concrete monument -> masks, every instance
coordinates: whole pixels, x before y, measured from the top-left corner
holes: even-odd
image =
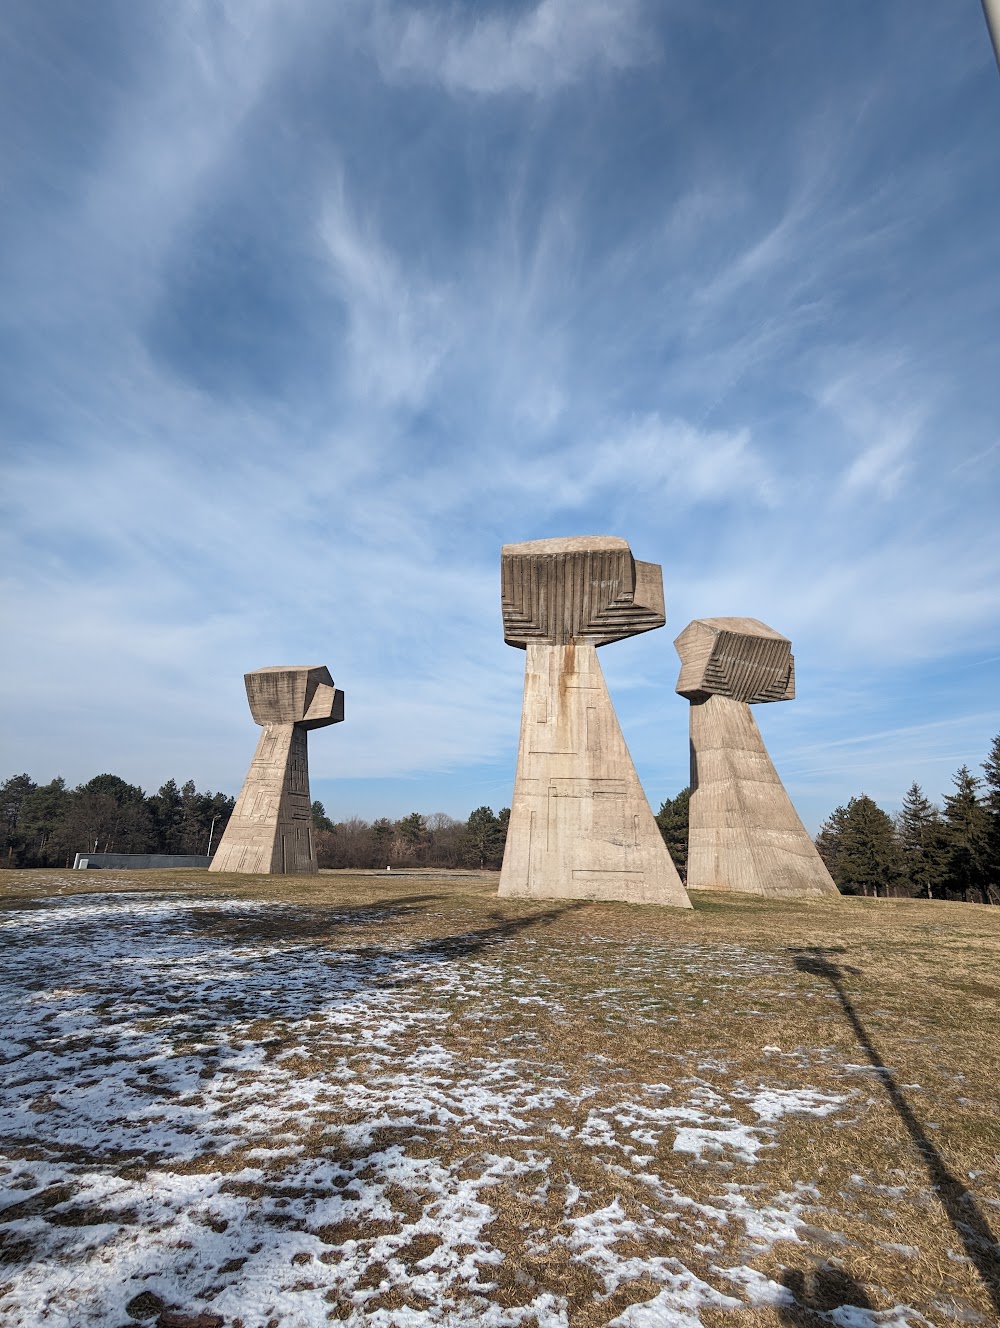
[[[635,561],[625,539],[598,536],[540,540],[504,546],[501,560],[504,637],[508,644],[526,650],[526,674],[514,795],[499,888],[500,896],[618,900],[691,907],[641,787],[611,703],[595,648],[664,625],[661,567]]]
[[[244,676],[252,718],[264,728],[230,820],[209,869],[218,872],[267,873],[315,873],[318,869],[313,840],[307,752],[307,731],[344,720],[344,693],[336,688],[326,666],[276,666],[256,670]]]
[[[839,893],[791,802],[770,760],[749,705],[795,698],[794,661],[789,640],[754,618],[731,617],[694,620],[674,641],[682,665],[676,691],[690,700],[691,787],[687,883],[688,889],[725,890],[780,897]]]

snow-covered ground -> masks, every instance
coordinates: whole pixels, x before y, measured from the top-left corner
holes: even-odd
[[[702,1310],[791,1303],[791,1292],[742,1263],[725,1263],[723,1237],[739,1231],[745,1250],[759,1252],[796,1235],[815,1193],[807,1176],[768,1200],[727,1178],[727,1164],[749,1164],[780,1142],[790,1116],[837,1119],[848,1099],[802,1082],[744,1083],[663,1058],[661,1082],[616,1083],[614,1056],[590,1055],[572,1071],[540,1056],[536,1038],[509,1018],[509,1010],[561,1012],[559,988],[500,950],[393,943],[352,947],[350,928],[380,921],[379,911],[345,911],[339,943],[297,937],[294,925],[262,939],[265,919],[295,921],[295,910],[280,905],[120,894],[49,900],[2,916],[4,1015],[0,1100],[0,1233],[7,1263],[0,1276],[0,1320],[11,1328],[100,1328],[122,1324],[140,1292],[192,1314],[211,1310],[231,1325],[306,1328],[336,1320],[361,1325],[559,1325],[571,1324],[565,1288],[547,1283],[544,1269],[556,1258],[589,1275],[598,1306],[630,1283],[642,1283],[642,1298],[604,1321],[626,1328],[697,1328]],[[656,967],[662,987],[691,966],[735,979],[754,957],[680,945],[669,956],[650,947],[633,962]],[[658,1161],[666,1152],[700,1158],[719,1173],[710,1199],[692,1196],[665,1179]],[[842,1309],[828,1316],[840,1328],[927,1323],[912,1310]],[[455,1018],[474,1009],[490,1034],[472,1049],[451,1045]],[[615,1010],[613,965],[586,996]],[[658,1016],[652,1007],[634,1015],[652,1027]],[[588,1160],[574,1175],[567,1158]]]

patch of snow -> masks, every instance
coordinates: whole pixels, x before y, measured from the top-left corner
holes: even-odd
[[[792,1090],[763,1090],[754,1095],[749,1104],[751,1108],[762,1121],[773,1122],[788,1114],[805,1114],[819,1116],[829,1115],[848,1100],[844,1095],[827,1094],[810,1089],[803,1088]]]
[[[738,1122],[732,1122],[728,1126],[703,1128],[695,1127],[683,1127],[676,1132],[672,1151],[690,1153],[702,1160],[706,1155],[711,1158],[721,1156],[729,1148],[740,1161],[751,1163],[755,1161],[757,1154],[768,1142],[751,1128]]]
[[[795,1304],[795,1298],[792,1292],[785,1286],[772,1280],[756,1270],[744,1265],[718,1270],[729,1280],[741,1286],[751,1306],[766,1306],[787,1307]]]
[[[670,1284],[649,1301],[631,1305],[624,1312],[608,1322],[608,1328],[669,1328],[701,1328],[700,1309],[705,1308],[738,1309],[744,1307],[742,1302],[719,1292],[689,1272],[674,1275]]]
[[[510,1035],[460,1057],[446,1045],[459,1009],[484,1008],[499,994],[528,1008],[563,1009],[535,995],[539,976],[480,952],[455,957],[427,947],[349,949],[350,928],[386,919],[386,909],[333,911],[325,920],[332,935],[342,928],[345,947],[298,939],[292,906],[131,894],[47,899],[42,907],[4,914],[6,1018],[0,1037],[0,1133],[9,1155],[0,1164],[0,1230],[29,1253],[9,1264],[0,1298],[0,1318],[11,1328],[99,1328],[126,1320],[124,1305],[140,1291],[153,1291],[169,1305],[294,1328],[325,1324],[334,1304],[355,1324],[568,1328],[566,1300],[540,1287],[517,1307],[497,1301],[497,1278],[507,1256],[491,1239],[498,1190],[512,1191],[535,1211],[565,1181],[564,1219],[550,1230],[524,1233],[524,1247],[542,1256],[559,1248],[597,1274],[607,1296],[633,1280],[652,1279],[660,1290],[613,1321],[627,1327],[698,1324],[699,1308],[739,1306],[663,1251],[698,1232],[698,1249],[713,1250],[713,1234],[736,1222],[757,1245],[796,1239],[806,1188],[764,1204],[734,1185],[707,1204],[683,1194],[649,1169],[672,1136],[674,1151],[752,1161],[761,1148],[777,1146],[780,1121],[792,1113],[823,1117],[845,1100],[806,1089],[720,1087],[700,1078],[623,1087],[612,1058],[590,1056],[582,1086],[539,1060],[531,1033]],[[646,1199],[599,1206],[552,1165],[562,1139],[589,1148],[610,1177],[620,1175]],[[681,945],[672,952],[678,972],[742,980],[744,973],[781,972],[779,961],[738,951]],[[615,983],[666,973],[662,947],[608,946],[601,966]],[[413,1304],[388,1311],[378,1301],[388,1291]],[[264,919],[274,924],[268,941],[246,940]],[[728,1074],[724,1060],[705,1058],[703,1073]],[[605,987],[601,999],[614,1000],[625,987]],[[636,1239],[651,1253],[626,1253]],[[755,1122],[736,1119],[748,1105]]]

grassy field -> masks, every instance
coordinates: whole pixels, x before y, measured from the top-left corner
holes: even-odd
[[[134,1322],[296,1328],[341,1321],[358,1325],[618,1325],[627,1328],[996,1324],[1000,1319],[1000,909],[922,901],[826,900],[793,904],[699,895],[693,912],[622,905],[497,900],[494,876],[324,874],[317,878],[217,877],[198,872],[90,873],[0,872],[0,954],[5,990],[0,1099],[0,1322],[30,1328],[112,1328]]]

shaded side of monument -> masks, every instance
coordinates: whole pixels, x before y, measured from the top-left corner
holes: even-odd
[[[674,641],[682,664],[676,691],[690,700],[691,780],[687,882],[688,889],[725,890],[780,898],[839,893],[799,817],[771,761],[750,708],[751,704],[791,700],[795,694],[794,658],[789,640],[754,618],[708,618],[691,622]]]
[[[249,770],[209,870],[217,872],[262,873],[317,873],[318,867],[313,839],[307,744],[308,731],[344,720],[344,694],[335,686],[326,666],[273,666],[245,674],[247,696],[253,718],[263,729]]]
[[[526,672],[516,776],[499,892],[501,896],[614,900],[691,907],[638,778],[609,696],[596,651],[597,647],[665,624],[661,572],[658,565],[634,561],[626,540],[613,537],[573,537],[503,546],[501,563],[503,624],[506,643],[526,650]]]

